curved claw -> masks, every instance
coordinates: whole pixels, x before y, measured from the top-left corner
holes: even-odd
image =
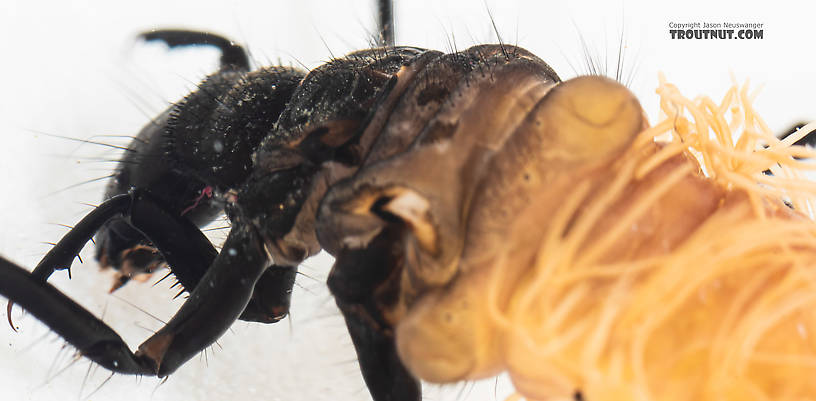
[[[9,300],[7,304],[7,319],[10,326],[12,330],[16,332],[18,331],[16,327],[14,326],[11,314],[14,303],[13,301]]]
[[[131,352],[120,336],[103,322],[54,287],[34,276],[24,269],[0,256],[0,294],[13,300],[79,350],[82,355],[112,371],[131,374],[151,374],[150,364],[142,357]]]
[[[137,194],[124,194],[113,197],[102,203],[87,215],[68,232],[43,258],[31,273],[32,278],[45,282],[55,270],[69,269],[74,259],[85,245],[102,225],[112,217],[123,214],[130,208]]]
[[[54,271],[60,269],[69,269],[73,259],[90,239],[100,225],[115,215],[120,213],[128,207],[132,201],[132,196],[127,194],[115,197],[97,207],[77,224],[60,242],[51,249],[30,274],[30,278],[44,284]],[[16,332],[11,315],[14,303],[11,296],[7,306],[7,319],[12,329]]]

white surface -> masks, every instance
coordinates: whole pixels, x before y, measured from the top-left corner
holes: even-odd
[[[16,0],[0,3],[0,119],[3,125],[0,147],[0,182],[6,190],[0,202],[0,253],[31,269],[50,246],[41,242],[57,240],[66,229],[55,224],[74,224],[101,197],[103,181],[65,189],[71,185],[109,174],[114,164],[97,158],[116,159],[116,153],[98,146],[82,145],[40,133],[85,138],[103,134],[126,135],[135,133],[153,115],[192,89],[197,81],[216,67],[215,52],[200,49],[172,52],[159,45],[132,44],[134,34],[152,27],[189,27],[222,33],[248,45],[258,63],[302,63],[312,68],[331,56],[366,47],[373,24],[373,1],[329,1],[187,2],[141,1],[127,7],[105,1],[41,2]],[[765,87],[756,104],[772,128],[780,130],[801,119],[816,119],[813,40],[810,3],[685,1],[677,2],[602,1],[558,2],[554,1],[486,1],[505,42],[521,44],[551,64],[564,79],[575,75],[569,64],[584,65],[578,31],[602,59],[607,44],[611,72],[623,26],[627,73],[637,64],[633,87],[654,122],[656,115],[656,73],[660,69],[688,95],[703,93],[718,98],[730,84],[729,72]],[[22,332],[14,334],[0,318],[0,387],[3,400],[91,399],[180,400],[262,399],[267,400],[369,400],[358,372],[352,346],[323,282],[331,262],[325,258],[307,262],[296,288],[292,320],[272,325],[237,323],[204,358],[195,358],[161,385],[157,379],[116,376],[87,398],[109,375],[104,369],[91,370],[86,381],[89,362],[80,359],[71,365],[71,350],[61,351],[62,341],[32,318],[14,314]],[[134,347],[160,324],[128,303],[167,320],[180,303],[169,301],[174,293],[165,283],[157,286],[130,284],[114,298],[106,295],[111,278],[96,271],[89,246],[83,254],[86,264],[74,266],[74,281],[58,271],[52,281],[82,304],[102,315]],[[453,36],[459,50],[475,43],[496,41],[483,1],[400,1],[396,8],[398,43],[447,50]],[[670,41],[667,23],[692,21],[764,22],[765,39],[754,41]],[[490,380],[475,386],[426,387],[426,399],[502,400],[511,390]],[[98,138],[122,144],[122,140]]]

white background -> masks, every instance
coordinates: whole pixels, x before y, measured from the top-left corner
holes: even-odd
[[[134,43],[134,34],[153,27],[185,27],[215,31],[248,45],[258,65],[276,63],[315,66],[332,57],[367,46],[374,28],[374,1],[216,1],[174,2],[146,0],[137,2],[80,1],[57,2],[9,0],[0,3],[0,180],[4,192],[0,199],[0,253],[30,269],[65,229],[56,224],[74,224],[102,195],[103,181],[71,187],[78,183],[109,174],[118,154],[109,149],[67,141],[49,135],[89,138],[99,135],[135,134],[148,119],[191,90],[216,64],[215,52],[202,49],[167,52],[163,46]],[[729,72],[764,88],[756,104],[772,128],[780,132],[796,121],[816,119],[812,14],[806,2],[689,1],[659,2],[633,1],[493,1],[396,1],[397,43],[445,50],[496,40],[486,9],[490,9],[504,41],[521,44],[551,64],[564,79],[585,72],[581,36],[597,60],[607,59],[613,72],[622,30],[625,49],[625,73],[634,72],[632,87],[654,122],[658,105],[654,93],[659,69],[688,95],[706,94],[718,99],[730,84]],[[157,379],[116,376],[87,398],[109,375],[104,369],[89,370],[87,360],[72,361],[72,350],[63,350],[62,341],[32,318],[14,314],[21,333],[13,333],[0,319],[0,398],[7,400],[99,399],[170,400],[260,399],[265,400],[369,400],[358,372],[352,346],[323,282],[331,262],[324,258],[307,262],[295,290],[292,319],[271,326],[238,322],[205,357],[195,358],[161,385]],[[133,348],[161,324],[132,304],[166,321],[179,305],[165,283],[155,286],[131,284],[111,297],[106,294],[111,278],[97,272],[88,247],[83,254],[85,265],[74,264],[72,282],[60,271],[50,280],[117,328]],[[764,40],[670,41],[668,22],[764,22]],[[426,400],[501,400],[512,391],[506,383],[489,380],[478,385],[426,386]],[[121,139],[95,137],[101,141],[123,143]]]

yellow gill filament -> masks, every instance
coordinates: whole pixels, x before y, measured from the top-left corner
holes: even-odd
[[[571,391],[580,390],[589,401],[760,400],[816,398],[816,339],[810,346],[807,340],[816,334],[816,228],[813,218],[816,184],[803,179],[803,171],[813,170],[816,164],[795,158],[815,158],[816,151],[791,144],[816,126],[811,123],[786,140],[778,140],[749,104],[759,91],[749,92],[748,83],[730,88],[720,103],[704,96],[690,100],[663,79],[658,90],[665,118],[642,132],[619,160],[610,165],[612,180],[590,179],[577,183],[551,216],[527,272],[510,284],[502,282],[505,265],[517,260],[510,254],[498,256],[490,273],[493,284],[487,291],[489,321],[504,333],[510,374],[524,399],[568,399]],[[630,231],[648,209],[688,177],[700,177],[724,192],[717,208],[683,240],[663,253],[614,257],[616,240]],[[657,184],[633,197],[625,189],[680,156],[689,161],[668,171]],[[598,233],[598,223],[624,200],[629,206],[617,209],[614,222]],[[785,386],[774,385],[778,375],[784,375]],[[782,204],[783,199],[793,204],[793,210]]]

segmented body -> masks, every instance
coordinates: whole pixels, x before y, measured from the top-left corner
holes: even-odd
[[[221,199],[236,205],[231,216],[263,231],[267,247],[277,260],[292,266],[322,246],[334,251],[345,270],[335,269],[331,283],[334,293],[357,298],[359,287],[375,295],[351,309],[374,318],[357,322],[390,332],[403,321],[403,337],[418,345],[403,344],[402,356],[414,373],[438,382],[485,375],[502,369],[482,337],[456,351],[479,362],[466,370],[423,366],[440,359],[432,350],[446,339],[413,332],[429,309],[437,318],[429,321],[444,331],[449,318],[486,311],[457,304],[450,315],[440,298],[459,301],[484,294],[490,288],[470,274],[487,261],[525,244],[535,248],[543,233],[528,234],[549,225],[541,210],[563,207],[563,197],[547,198],[558,187],[566,193],[583,180],[566,169],[586,167],[616,170],[608,160],[564,164],[563,153],[574,155],[575,147],[540,146],[540,131],[531,128],[516,132],[559,79],[544,63],[512,46],[477,47],[454,56],[405,47],[391,53],[375,50],[358,53],[312,71],[280,124],[269,123],[261,148],[225,161],[237,163],[223,175],[208,171],[221,160],[191,158],[179,151],[171,161],[182,164],[201,180],[193,193],[177,197],[184,202],[175,206],[184,215],[202,188],[212,185],[220,190]],[[691,172],[682,179],[703,184],[683,184],[708,194],[700,204],[665,201],[666,210],[694,209],[698,220],[668,214],[654,221],[686,223],[692,231],[726,200],[723,188]],[[524,393],[536,395],[546,377],[527,377],[525,369],[541,362],[541,357],[522,363],[509,362]],[[593,156],[612,157],[620,144],[599,144],[594,137],[586,143],[601,150],[578,148]],[[182,149],[224,149],[210,138],[183,137],[191,140]],[[541,176],[560,180],[561,188],[524,167],[541,164],[540,156],[555,157]],[[260,312],[260,318],[276,320],[286,312],[275,308],[288,299],[261,303],[274,307]],[[471,322],[454,330],[458,338],[470,341],[471,328],[489,327]],[[356,262],[373,261],[387,264],[358,272],[349,268]],[[276,177],[271,184],[260,177],[250,177],[249,168],[260,168]],[[598,189],[615,174],[596,174],[594,169],[589,178]],[[560,395],[584,384],[573,379],[559,382]],[[240,79],[229,82],[240,92],[248,87],[245,75],[238,74]],[[691,160],[671,159],[678,166],[697,171]],[[529,250],[513,258],[528,259],[523,266],[535,265]],[[663,230],[680,243],[686,235]],[[651,243],[642,233],[631,234],[644,244]],[[548,205],[537,205],[532,199],[550,199]],[[772,208],[790,217],[777,201]],[[492,279],[491,283],[510,283],[502,276]],[[197,124],[219,124],[213,120],[197,120]],[[537,323],[552,316],[543,313]],[[672,248],[672,240],[660,244]],[[610,208],[611,220],[618,209]],[[569,365],[558,368],[570,373]]]

